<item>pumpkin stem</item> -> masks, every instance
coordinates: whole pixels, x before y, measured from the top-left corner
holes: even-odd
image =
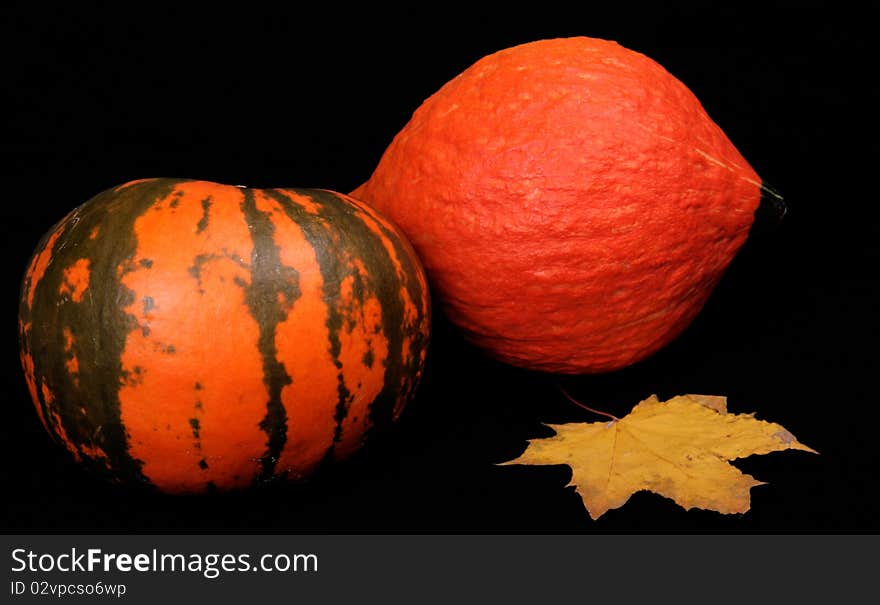
[[[762,182],[760,186],[761,195],[758,208],[755,213],[755,223],[759,230],[769,231],[777,227],[789,211],[789,207],[780,194],[767,184]]]

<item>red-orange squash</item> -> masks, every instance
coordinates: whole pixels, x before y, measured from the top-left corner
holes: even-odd
[[[683,331],[700,309],[749,233],[762,193],[762,181],[686,86],[649,58],[609,41],[579,37],[538,41],[502,50],[479,60],[428,98],[391,142],[369,180],[353,193],[391,218],[409,238],[424,263],[436,297],[448,315],[476,345],[505,362],[537,370],[566,373],[595,373],[620,369],[655,353]]]
[[[72,211],[41,240],[24,277],[20,305],[21,358],[30,393],[43,426],[82,464],[122,484],[145,484],[172,493],[248,487],[261,482],[306,476],[320,464],[355,452],[369,432],[389,426],[412,396],[423,368],[430,329],[429,295],[422,268],[407,241],[380,215],[351,197],[329,191],[301,189],[252,189],[181,179],[145,179],[109,189]]]

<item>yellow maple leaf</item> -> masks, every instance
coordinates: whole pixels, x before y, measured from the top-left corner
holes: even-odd
[[[750,506],[749,488],[763,483],[741,472],[727,461],[734,459],[788,449],[817,452],[797,441],[793,435],[780,425],[756,419],[753,414],[729,414],[726,408],[726,398],[720,396],[682,395],[661,403],[655,395],[641,402],[625,417],[605,422],[547,425],[557,433],[551,438],[530,440],[526,451],[516,459],[502,464],[554,465],[565,464],[572,468],[572,480],[591,517],[596,519],[609,510],[620,507],[637,491],[647,490],[669,497],[687,510],[694,507],[713,510],[726,514],[746,512]]]

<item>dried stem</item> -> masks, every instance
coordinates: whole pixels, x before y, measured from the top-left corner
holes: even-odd
[[[578,401],[571,396],[564,388],[557,384],[556,386],[561,392],[569,401],[586,410],[598,415],[604,416],[610,418],[616,422],[620,419],[609,413],[598,410],[590,407]]]

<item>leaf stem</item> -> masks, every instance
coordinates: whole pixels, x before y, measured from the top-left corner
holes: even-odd
[[[590,407],[582,403],[575,399],[561,386],[558,383],[556,386],[560,391],[569,401],[582,408],[595,414],[603,416],[610,418],[614,421],[619,421],[619,418],[609,413],[598,410]]]

